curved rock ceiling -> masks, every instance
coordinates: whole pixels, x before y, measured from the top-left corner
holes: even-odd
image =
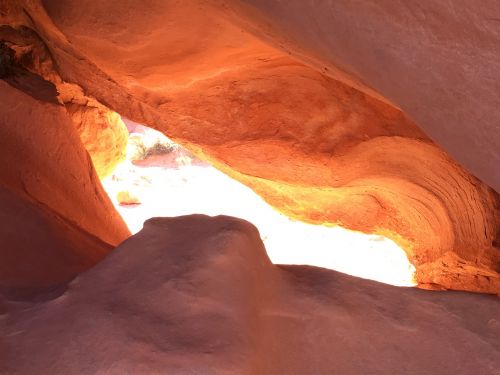
[[[498,73],[500,68],[500,55],[496,52],[500,41],[500,3],[494,0],[445,2],[437,0],[418,1],[353,1],[347,0],[325,1],[302,0],[298,1],[237,0],[225,2],[226,6],[234,10],[234,15],[242,19],[246,27],[275,45],[285,49],[329,75],[383,98],[403,110],[436,142],[475,175],[498,191],[500,187],[500,126],[500,112],[496,109],[500,106]]]
[[[69,2],[65,1],[4,1],[0,14],[0,36],[15,53],[23,66],[54,84],[70,115],[76,105],[99,106],[105,114],[109,108],[129,118],[158,129],[250,187],[286,215],[315,223],[340,224],[348,228],[386,235],[402,245],[417,268],[417,280],[421,287],[437,287],[493,293],[500,292],[499,201],[500,175],[498,171],[500,146],[498,83],[499,54],[492,53],[499,38],[494,16],[500,6],[490,1],[472,9],[464,3],[458,12],[452,5],[430,0],[421,5],[387,1],[288,2],[268,1],[90,1]],[[115,212],[105,206],[98,212],[82,211],[90,219]],[[97,230],[90,233],[104,239]],[[70,219],[75,213],[64,213]]]

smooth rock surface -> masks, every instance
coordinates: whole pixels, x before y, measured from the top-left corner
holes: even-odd
[[[0,178],[1,198],[0,253],[1,260],[0,289],[41,289],[64,282],[93,265],[130,234],[125,224],[115,209],[103,189],[77,133],[64,107],[57,102],[54,86],[32,73],[24,72],[0,81]]]
[[[2,353],[1,374],[33,375],[104,374],[304,374],[327,375],[389,374],[496,375],[500,373],[500,300],[496,297],[456,292],[435,292],[393,287],[318,268],[295,266],[278,267],[270,263],[256,228],[244,221],[226,216],[212,217],[196,215],[174,218],[155,218],[147,221],[143,230],[126,241],[94,268],[81,275],[48,301],[36,303],[4,302],[0,323]]]
[[[403,110],[435,141],[466,168],[495,189],[500,192],[500,111],[500,99],[496,93],[500,91],[500,54],[498,48],[500,41],[500,3],[494,0],[476,1],[463,0],[447,2],[432,0],[413,2],[383,0],[375,2],[364,0],[355,2],[348,0],[333,1],[295,0],[285,2],[261,0],[222,1],[235,14],[244,20],[242,24],[256,34],[332,76],[385,99]]]

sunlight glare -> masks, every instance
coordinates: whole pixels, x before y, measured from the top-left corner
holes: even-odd
[[[331,269],[355,276],[374,280],[398,286],[415,286],[414,278],[415,268],[409,261],[404,251],[393,240],[377,235],[369,235],[339,227],[329,227],[304,223],[292,220],[277,212],[249,188],[227,176],[213,167],[206,165],[191,165],[183,163],[174,167],[156,166],[138,166],[127,160],[117,167],[112,176],[102,181],[105,189],[132,232],[136,233],[142,228],[143,222],[149,218],[159,216],[176,216],[198,213],[210,215],[227,215],[242,218],[252,223],[258,228],[271,261],[276,264],[297,264],[317,266]],[[118,192],[128,191],[132,196],[138,197],[140,204],[130,205],[120,205],[117,199]],[[148,144],[154,144],[154,138],[167,137],[151,129],[143,127],[142,135]]]

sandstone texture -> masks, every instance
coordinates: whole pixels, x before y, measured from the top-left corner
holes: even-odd
[[[64,107],[58,103],[54,86],[40,77],[27,72],[20,73],[0,81],[0,191],[2,206],[0,231],[2,240],[0,270],[0,289],[17,294],[52,287],[73,277],[97,262],[115,246],[128,237],[129,231],[104,191],[94,170],[90,159]]]
[[[12,47],[28,67],[56,85],[59,99],[72,113],[72,103],[80,104],[88,99],[142,124],[151,125],[235,178],[247,184],[279,210],[292,217],[315,223],[339,224],[348,228],[386,235],[403,247],[416,267],[419,286],[499,293],[500,287],[498,144],[497,93],[498,57],[493,47],[498,35],[492,19],[499,6],[489,1],[476,8],[432,1],[416,5],[386,2],[325,2],[318,6],[306,2],[189,0],[180,2],[158,0],[145,3],[83,0],[78,2],[5,0],[2,13],[3,35]],[[91,150],[93,135],[86,146]]]
[[[83,144],[90,155],[95,169],[99,177],[102,178],[109,176],[117,165],[121,162],[125,160],[128,137],[128,132],[125,125],[117,113],[102,107],[92,107],[88,105],[81,105],[69,103],[65,106],[73,121],[77,128]]]
[[[403,110],[437,143],[471,172],[498,191],[500,190],[500,127],[499,97],[495,93],[499,91],[500,54],[497,47],[500,41],[498,22],[500,15],[500,3],[494,0],[443,2],[439,0],[412,2],[385,0],[375,2],[342,0],[317,2],[312,0],[294,0],[285,2],[261,0],[224,1],[226,7],[232,10],[231,16],[240,18],[243,26],[262,38],[309,63],[327,74],[380,97]]]
[[[89,153],[95,168],[100,178],[108,176],[117,165],[124,160],[126,153],[126,148],[128,133],[125,125],[118,114],[114,112],[90,96],[86,95],[79,86],[63,81],[55,68],[50,52],[44,43],[32,29],[22,26],[14,27],[7,23],[0,26],[0,38],[1,46],[5,52],[1,55],[10,55],[11,62],[42,77],[53,84],[57,91],[57,100],[66,107],[85,147]],[[9,1],[5,2],[7,10]],[[0,64],[4,66],[9,64]]]
[[[355,278],[319,268],[298,266],[276,266],[270,263],[255,227],[241,220],[222,216],[213,218],[197,215],[174,218],[157,218],[147,221],[143,230],[121,245],[94,268],[80,276],[46,301],[34,304],[6,302],[0,325],[2,352],[0,371],[4,374],[110,374],[288,374],[292,375],[425,374],[459,375],[482,374],[498,374],[500,369],[500,323],[498,314],[500,301],[497,297],[457,292],[433,292],[395,287]]]
[[[467,291],[500,295],[500,51],[500,2],[426,1],[198,0],[78,0],[0,0],[0,373],[9,375],[134,374],[401,374],[500,375],[500,299]],[[388,236],[402,247],[415,267],[419,288],[398,288],[313,267],[272,265],[268,258],[258,232],[250,223],[229,217],[188,216],[150,219],[139,234],[132,236],[99,182],[126,156],[127,128],[141,130],[137,123],[153,127],[252,189],[278,210],[292,218]],[[178,161],[151,157],[143,163],[157,166]]]

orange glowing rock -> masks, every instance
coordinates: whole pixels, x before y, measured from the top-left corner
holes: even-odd
[[[128,130],[118,114],[103,107],[94,107],[82,105],[67,104],[66,107],[79,133],[83,143],[90,155],[94,166],[100,178],[110,175],[116,166],[125,159],[128,136]]]
[[[310,1],[270,2],[259,1],[229,2],[204,1],[131,3],[125,8],[119,0],[66,2],[25,0],[17,11],[0,12],[5,24],[22,25],[33,32],[5,33],[18,52],[29,51],[24,60],[40,75],[68,82],[115,112],[158,129],[251,188],[288,216],[318,224],[340,224],[346,228],[388,237],[404,249],[417,270],[417,283],[438,284],[447,288],[495,293],[500,293],[499,195],[470,172],[500,189],[498,115],[498,81],[490,77],[499,64],[494,48],[496,37],[487,15],[498,10],[494,2],[483,7],[471,5],[452,12],[438,1],[412,6],[402,4],[373,6],[367,2],[338,1],[312,6]]]
[[[127,190],[123,190],[125,191],[119,191],[117,194],[117,201],[118,201],[120,205],[133,205],[140,204],[141,202],[138,196],[134,194]]]
[[[66,111],[56,100],[55,92],[49,83],[36,76],[25,73],[9,81],[0,80],[0,260],[0,292],[17,295],[53,288],[63,282],[71,279],[100,260],[115,246],[131,235],[103,189],[86,151]],[[38,100],[29,94],[34,88],[41,95]]]
[[[224,215],[238,217],[253,223],[259,230],[269,256],[273,263],[310,265],[337,270],[352,275],[400,286],[415,286],[415,268],[409,261],[405,251],[394,242],[383,236],[376,236],[348,230],[344,228],[309,224],[291,220],[281,215],[250,189],[210,166],[185,164],[159,163],[140,164],[132,163],[136,153],[127,151],[128,160],[118,166],[112,177],[102,181],[110,197],[116,196],[115,204],[133,234],[142,229],[145,220],[155,217],[168,217],[191,214]],[[153,144],[158,141],[164,144],[172,143],[166,137],[151,129],[143,128],[143,142]],[[137,146],[137,141],[131,136],[128,147],[133,151]],[[129,206],[139,203],[139,190],[142,204],[133,209]],[[176,145],[176,151],[182,155],[185,150]],[[148,181],[147,185],[140,181]]]

